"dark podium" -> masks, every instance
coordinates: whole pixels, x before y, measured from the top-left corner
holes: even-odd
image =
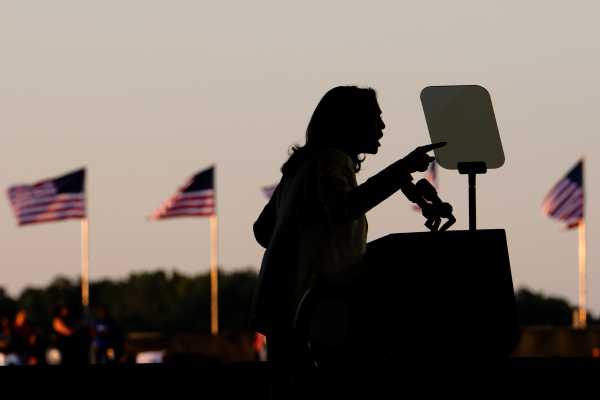
[[[354,294],[351,334],[347,342],[369,347],[370,357],[392,359],[415,356],[448,357],[506,357],[515,349],[520,335],[505,230],[488,230],[405,233],[391,234],[368,243],[365,269],[359,289]]]

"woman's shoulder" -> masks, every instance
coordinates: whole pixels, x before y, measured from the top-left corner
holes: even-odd
[[[306,158],[304,163],[298,167],[297,171],[291,177],[284,173],[284,178],[288,178],[290,184],[295,185],[308,179],[312,181],[316,175],[320,176],[325,175],[331,175],[344,177],[344,179],[354,176],[354,166],[351,158],[344,151],[334,148],[322,148],[311,152]],[[285,179],[282,178],[282,185]],[[285,184],[281,186],[289,186]]]
[[[325,148],[320,150],[316,155],[315,160],[318,164],[321,170],[329,170],[354,172],[353,163],[351,158],[348,154],[341,150],[334,148]]]
[[[320,163],[342,166],[352,167],[352,160],[350,156],[345,152],[339,149],[335,148],[323,148],[315,152],[314,160]]]

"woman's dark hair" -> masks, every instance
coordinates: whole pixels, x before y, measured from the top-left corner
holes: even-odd
[[[280,169],[284,175],[293,175],[304,162],[317,150],[325,148],[335,148],[347,150],[349,145],[357,142],[356,136],[364,133],[361,128],[365,125],[365,121],[369,114],[374,112],[377,99],[375,90],[371,88],[360,88],[356,86],[338,86],[328,91],[319,102],[313,113],[306,130],[306,142],[304,146],[294,145],[290,151],[290,156]],[[351,157],[356,173],[360,170],[364,156],[350,151],[347,153]]]

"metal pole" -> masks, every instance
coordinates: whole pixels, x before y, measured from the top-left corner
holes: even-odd
[[[469,197],[469,230],[473,231],[476,230],[476,173],[468,173]]]
[[[579,224],[578,228],[579,234],[579,299],[578,322],[578,328],[583,329],[587,328],[586,296],[586,237],[585,222],[582,220]]]
[[[87,218],[81,219],[81,242],[82,246],[81,259],[81,294],[82,304],[85,310],[87,310],[89,303],[89,223]]]
[[[218,232],[217,217],[216,214],[210,217],[211,254],[210,265],[211,300],[211,335],[217,335],[219,330],[218,323],[218,254],[217,256],[218,249],[218,245],[217,241],[218,237]]]

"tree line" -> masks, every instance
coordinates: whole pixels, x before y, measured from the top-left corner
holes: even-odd
[[[210,332],[210,278],[208,274],[189,276],[176,272],[158,271],[133,273],[127,278],[119,280],[104,279],[90,283],[90,308],[92,312],[97,306],[105,305],[125,332],[160,332],[167,335],[179,332]],[[59,276],[46,287],[40,288],[26,287],[18,297],[13,299],[0,287],[0,315],[11,316],[19,309],[25,309],[32,324],[46,331],[50,330],[51,312],[58,305],[77,306],[81,303],[80,280]],[[221,331],[249,331],[248,318],[257,274],[249,269],[230,273],[220,272],[219,277],[219,315]]]
[[[168,335],[178,332],[210,332],[210,278],[208,273],[190,276],[175,272],[157,271],[132,273],[126,278],[118,280],[104,279],[90,283],[91,310],[100,305],[106,305],[124,332],[159,332]],[[46,287],[39,288],[27,287],[15,298],[11,297],[0,287],[0,316],[10,317],[19,309],[25,309],[32,323],[48,333],[50,329],[52,309],[59,305],[77,306],[81,300],[79,280],[58,276]],[[219,320],[221,332],[249,331],[248,321],[257,274],[253,268],[232,272],[219,272]],[[571,325],[574,306],[562,298],[549,296],[522,287],[516,293],[516,301],[521,325],[543,325],[566,326]]]

